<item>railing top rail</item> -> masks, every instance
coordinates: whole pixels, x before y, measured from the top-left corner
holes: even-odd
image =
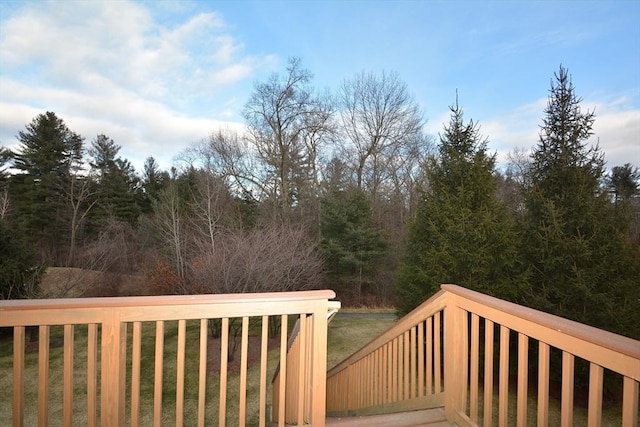
[[[287,302],[321,300],[327,300],[335,298],[335,292],[331,290],[312,290],[310,291],[276,292],[260,293],[226,294],[174,295],[150,296],[115,297],[75,298],[51,299],[7,300],[0,301],[0,312],[48,309],[94,308],[119,307],[148,307],[186,305],[221,304],[258,303],[267,300],[271,302]]]
[[[601,346],[640,360],[640,342],[630,338],[573,321],[554,315],[506,301],[455,285],[443,284],[441,289],[450,293],[475,302],[555,330],[582,340]]]

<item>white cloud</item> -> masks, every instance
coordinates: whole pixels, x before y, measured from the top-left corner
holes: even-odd
[[[48,110],[53,111],[66,123],[69,128],[85,137],[87,144],[100,133],[106,134],[122,147],[122,155],[129,158],[138,170],[147,156],[154,156],[162,167],[168,169],[174,156],[178,154],[190,144],[199,140],[220,127],[241,130],[244,126],[239,123],[184,115],[160,103],[148,100],[126,91],[114,91],[113,95],[98,104],[93,98],[76,93],[57,89],[36,88],[43,106],[49,107],[40,109],[16,100],[12,102],[0,102],[0,141],[11,148],[17,148],[16,134],[36,116]],[[24,92],[27,88],[14,82],[7,84],[0,80],[0,85],[5,89],[12,89],[18,93]]]
[[[590,141],[594,144],[598,143],[600,148],[605,154],[608,168],[629,163],[640,168],[640,109],[633,109],[628,106],[628,99],[620,98],[609,102],[602,102],[594,103],[596,118],[593,128],[594,134]]]
[[[25,4],[11,17],[1,22],[0,43],[0,143],[13,148],[17,145],[15,135],[38,114],[53,110],[73,130],[84,136],[88,144],[98,133],[105,133],[122,147],[121,154],[131,160],[138,170],[147,156],[154,156],[165,169],[171,165],[171,159],[190,144],[201,139],[218,127],[243,128],[238,122],[240,104],[233,99],[233,85],[249,80],[257,71],[273,68],[277,61],[274,56],[248,56],[243,53],[244,47],[228,30],[222,18],[217,13],[199,13],[181,21],[173,20],[172,25],[156,23],[146,6],[128,1],[108,2],[84,2],[50,2]]]

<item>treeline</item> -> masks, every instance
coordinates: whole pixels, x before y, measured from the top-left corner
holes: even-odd
[[[465,122],[457,102],[437,144],[424,132],[424,116],[397,73],[359,73],[332,92],[313,89],[311,73],[293,58],[284,72],[257,84],[243,111],[247,131],[240,133],[221,128],[183,152],[171,171],[161,170],[150,156],[139,173],[119,153],[121,147],[106,134],[88,140],[71,130],[53,111],[36,116],[17,136],[20,144],[14,153],[2,147],[2,173],[0,177],[0,290],[3,298],[38,297],[38,283],[45,266],[63,266],[102,271],[109,282],[90,290],[91,295],[127,294],[119,278],[143,274],[147,293],[252,292],[328,287],[336,290],[342,301],[352,304],[388,304],[395,301],[400,312],[407,312],[435,291],[440,283],[454,283],[638,338],[639,289],[638,172],[630,165],[616,167],[606,175],[602,152],[586,144],[595,115],[581,110],[566,70],[561,68],[553,83],[538,142],[530,157],[514,151],[511,167],[501,171],[474,121]]]

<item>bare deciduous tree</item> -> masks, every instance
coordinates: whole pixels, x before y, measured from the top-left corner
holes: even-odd
[[[0,147],[0,220],[3,220],[9,211],[10,202],[9,195],[9,191],[7,179],[8,174],[5,171],[5,164],[7,164],[13,155],[9,149],[4,147]]]
[[[154,202],[154,212],[153,225],[165,246],[171,255],[176,271],[181,278],[184,278],[186,274],[187,256],[186,249],[187,242],[186,227],[182,204],[178,191],[177,186],[175,182],[171,182],[160,194],[158,201]]]
[[[194,239],[200,252],[206,253],[207,252],[213,253],[215,250],[215,243],[217,235],[220,231],[224,213],[232,205],[232,200],[223,181],[215,176],[210,171],[204,170],[196,172],[196,186],[193,197],[193,214],[191,220],[195,234]]]
[[[199,163],[224,179],[229,188],[235,196],[250,195],[257,201],[267,197],[273,191],[266,179],[264,168],[259,165],[254,151],[249,146],[248,142],[238,132],[227,129],[218,129],[205,140],[191,148],[184,156],[188,157],[188,163]]]
[[[333,110],[331,102],[326,98],[322,100],[315,95],[309,84],[312,76],[308,70],[302,68],[299,59],[294,58],[289,61],[285,76],[275,74],[265,83],[258,83],[243,112],[248,125],[247,138],[264,168],[263,177],[269,180],[272,191],[269,195],[275,202],[273,206],[278,206],[279,215],[284,221],[288,220],[292,206],[300,202],[300,191],[305,192],[301,182],[314,181],[315,163],[318,147],[328,129]]]
[[[10,202],[9,195],[8,186],[4,185],[0,190],[0,220],[3,220],[8,213],[9,211]]]
[[[273,225],[246,232],[228,232],[219,237],[215,252],[201,254],[192,261],[190,267],[190,281],[194,291],[212,293],[238,293],[288,291],[310,289],[320,285],[322,266],[315,252],[315,247],[304,228],[285,225]]]
[[[361,72],[349,80],[345,80],[339,90],[340,106],[343,129],[350,144],[348,150],[353,152],[355,160],[354,166],[358,188],[368,189],[374,202],[383,181],[389,174],[392,169],[386,167],[389,160],[399,155],[402,149],[411,142],[421,139],[423,121],[422,114],[416,102],[409,93],[406,84],[401,81],[398,74],[384,72],[379,75]]]
[[[89,203],[89,199],[93,194],[90,189],[91,183],[88,178],[75,173],[70,177],[69,186],[65,191],[71,206],[70,235],[70,242],[66,266],[74,265],[76,250],[77,236],[81,225],[97,201],[97,198]]]

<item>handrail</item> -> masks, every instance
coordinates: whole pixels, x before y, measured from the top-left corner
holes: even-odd
[[[327,301],[335,297],[335,292],[327,290],[293,292],[252,294],[154,296],[0,301],[0,327],[10,326],[14,329],[12,418],[14,427],[25,423],[25,407],[30,414],[36,415],[25,402],[25,375],[34,372],[38,377],[37,419],[40,426],[48,426],[50,337],[51,326],[64,325],[62,378],[63,382],[63,424],[72,426],[74,413],[74,376],[78,369],[74,364],[76,325],[80,325],[81,336],[86,332],[86,354],[87,424],[93,426],[100,422],[104,427],[125,425],[125,413],[130,412],[132,426],[139,425],[141,371],[141,337],[155,329],[155,351],[153,381],[153,423],[160,424],[162,417],[164,354],[165,321],[177,321],[176,366],[176,425],[182,425],[185,412],[185,377],[193,374],[187,369],[186,359],[191,357],[191,366],[199,366],[191,380],[198,383],[196,412],[199,426],[205,426],[205,414],[211,381],[207,382],[208,319],[221,319],[219,396],[218,423],[223,426],[226,418],[227,390],[232,384],[227,381],[227,359],[230,340],[230,319],[242,319],[240,342],[240,381],[232,387],[239,387],[238,424],[244,425],[247,414],[247,391],[249,327],[255,317],[262,334],[259,372],[260,426],[269,424],[266,408],[267,380],[267,327],[270,316],[278,316],[284,323],[289,315],[304,317],[306,321],[307,370],[310,387],[300,391],[303,400],[310,404],[309,417],[314,426],[324,426],[325,405],[327,314],[335,305]],[[30,364],[26,355],[26,331],[29,326],[39,326],[40,341],[36,367]],[[199,351],[192,354],[185,343],[193,338],[199,343]],[[282,334],[280,353],[287,354],[286,335]],[[200,320],[194,323],[190,333],[187,324],[191,320]],[[284,399],[279,403],[284,407],[292,403]],[[130,410],[125,398],[131,395]],[[131,391],[124,389],[130,385]]]
[[[0,313],[4,312],[30,310],[91,308],[124,307],[146,307],[215,304],[260,303],[265,301],[276,302],[308,301],[322,299],[330,300],[335,297],[335,292],[330,290],[312,290],[308,291],[275,292],[255,293],[215,294],[181,295],[140,296],[118,297],[63,298],[55,299],[33,299],[11,300],[0,300]],[[0,326],[14,326],[3,323],[0,317]]]
[[[442,284],[441,289],[482,305],[493,308],[520,318],[528,320],[542,326],[553,329],[560,333],[568,335],[599,346],[606,347],[617,352],[640,360],[640,344],[636,340],[564,318],[483,294],[453,284]]]
[[[549,412],[549,381],[551,348],[558,349],[562,356],[562,383],[561,426],[571,426],[573,418],[574,360],[576,356],[589,362],[589,389],[588,426],[600,426],[602,414],[603,377],[611,375],[621,375],[623,380],[622,401],[622,425],[628,427],[637,426],[640,389],[640,342],[635,340],[492,297],[454,285],[444,284],[441,290],[387,330],[330,370],[327,381],[327,413],[338,415],[361,415],[443,407],[448,420],[460,426],[493,425],[493,405],[497,397],[498,425],[503,426],[508,422],[510,359],[517,359],[517,385],[517,424],[527,425],[529,374],[529,364],[532,355],[537,357],[537,421],[539,426],[547,426]],[[517,347],[508,345],[512,332],[517,338]],[[528,350],[530,339],[537,340],[537,349]],[[498,379],[498,389],[495,395],[493,391],[495,375]],[[509,353],[510,348],[516,349],[512,358]],[[480,388],[480,380],[484,380],[484,389]],[[485,364],[479,363],[482,355]],[[494,363],[497,367],[494,377]]]

